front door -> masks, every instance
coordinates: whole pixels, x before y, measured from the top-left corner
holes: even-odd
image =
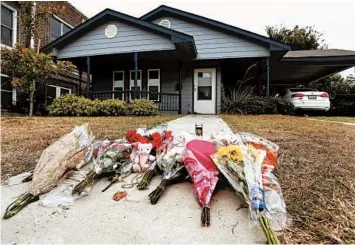
[[[205,69],[195,69],[194,72],[194,112],[198,113],[207,114],[215,114],[216,112],[215,108],[216,102],[216,68],[207,68]]]

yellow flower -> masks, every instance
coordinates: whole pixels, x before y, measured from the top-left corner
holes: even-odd
[[[238,164],[241,164],[243,160],[243,154],[241,149],[240,148],[240,147],[234,145],[230,145],[228,146],[222,147],[217,151],[216,156],[216,157],[220,158],[224,158],[225,157],[229,159]]]

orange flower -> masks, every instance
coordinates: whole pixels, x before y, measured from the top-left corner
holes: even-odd
[[[171,138],[172,136],[172,131],[166,131],[165,134],[166,139],[167,138]]]

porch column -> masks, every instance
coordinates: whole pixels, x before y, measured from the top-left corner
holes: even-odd
[[[86,61],[87,69],[87,86],[86,84],[87,88],[86,86],[87,92],[87,98],[89,98],[90,94],[88,93],[90,93],[91,77],[91,73],[90,69],[91,71],[90,62],[90,57],[88,56]]]
[[[268,97],[269,99],[270,95],[270,62],[269,58],[266,58],[266,97]]]
[[[136,99],[137,97],[137,91],[136,91],[138,76],[138,53],[134,53],[134,57],[135,69],[134,86],[135,87],[134,92],[133,98]]]
[[[179,105],[178,114],[182,114],[182,82],[181,71],[182,73],[181,68],[181,63],[179,60],[178,69],[179,73],[178,74],[179,90]]]
[[[80,67],[79,72],[79,93],[78,93],[80,97],[82,94],[82,70]]]

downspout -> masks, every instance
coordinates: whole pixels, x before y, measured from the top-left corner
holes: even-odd
[[[31,11],[31,15],[33,20],[35,20],[35,17],[37,8],[37,4],[34,0],[33,5]],[[35,44],[34,35],[34,33],[31,33],[30,42],[30,48],[34,48]],[[38,43],[37,53],[39,53],[39,45]]]
[[[87,59],[87,88],[86,88],[87,90],[86,95],[87,93],[87,98],[91,97],[90,96],[90,92],[91,78],[91,73],[90,60],[90,56],[88,56]]]
[[[270,60],[268,56],[266,59],[266,67],[267,69],[266,74],[267,72],[266,76],[267,74],[266,79],[266,97],[268,97],[269,99],[270,95]]]
[[[137,98],[137,94],[136,87],[137,89],[138,68],[138,54],[136,51],[134,54],[135,71],[134,86],[135,87],[134,92],[133,99],[136,99]]]

